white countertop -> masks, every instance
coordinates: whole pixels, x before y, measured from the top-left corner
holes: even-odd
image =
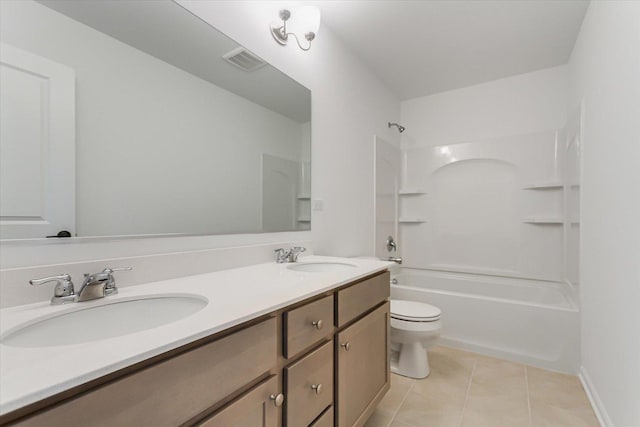
[[[299,262],[339,262],[356,265],[353,269],[324,273],[307,273],[293,271],[287,268],[290,264],[268,263],[121,288],[118,294],[93,301],[55,306],[50,306],[49,301],[8,308],[0,310],[0,337],[20,326],[41,317],[129,299],[170,294],[190,294],[207,298],[207,307],[190,316],[169,324],[126,335],[80,344],[45,347],[12,347],[0,344],[0,416],[4,414],[149,358],[276,310],[389,267],[392,263],[370,259],[360,259],[309,256],[300,258]]]

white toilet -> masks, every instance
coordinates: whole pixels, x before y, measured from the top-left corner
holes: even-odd
[[[413,378],[426,378],[430,372],[427,352],[435,343],[440,334],[442,323],[440,318],[441,310],[433,305],[411,301],[391,299],[391,344],[392,350],[391,371],[400,375]]]

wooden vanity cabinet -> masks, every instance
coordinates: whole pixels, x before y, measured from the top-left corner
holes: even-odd
[[[240,426],[263,427],[278,427],[278,408],[280,396],[284,399],[282,395],[274,391],[279,389],[279,380],[278,376],[272,376],[243,395],[233,402],[202,422],[197,424],[198,427],[223,427]]]
[[[387,302],[361,319],[337,334],[337,362],[337,401],[338,415],[336,421],[338,427],[362,426],[370,416],[377,404],[388,390],[390,385],[389,346],[389,315],[390,303]]]
[[[188,350],[146,367],[125,374],[114,380],[61,402],[17,422],[21,426],[166,426],[174,426],[192,423],[191,421],[269,372],[277,364],[277,319],[273,317],[216,340]],[[277,394],[279,387],[271,392]]]
[[[361,427],[389,388],[389,273],[385,271],[344,285],[270,314],[136,364],[0,417],[0,425],[37,426],[154,426],[245,427]]]

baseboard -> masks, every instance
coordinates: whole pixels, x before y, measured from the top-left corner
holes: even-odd
[[[580,371],[578,376],[589,399],[593,409],[599,422],[602,427],[613,427],[613,424],[607,413],[606,409],[603,404],[584,366],[581,366]]]

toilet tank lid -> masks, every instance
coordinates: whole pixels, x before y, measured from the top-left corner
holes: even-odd
[[[410,319],[430,319],[438,317],[442,314],[439,308],[429,304],[413,301],[399,300],[391,299],[391,314],[397,316],[395,317]]]

